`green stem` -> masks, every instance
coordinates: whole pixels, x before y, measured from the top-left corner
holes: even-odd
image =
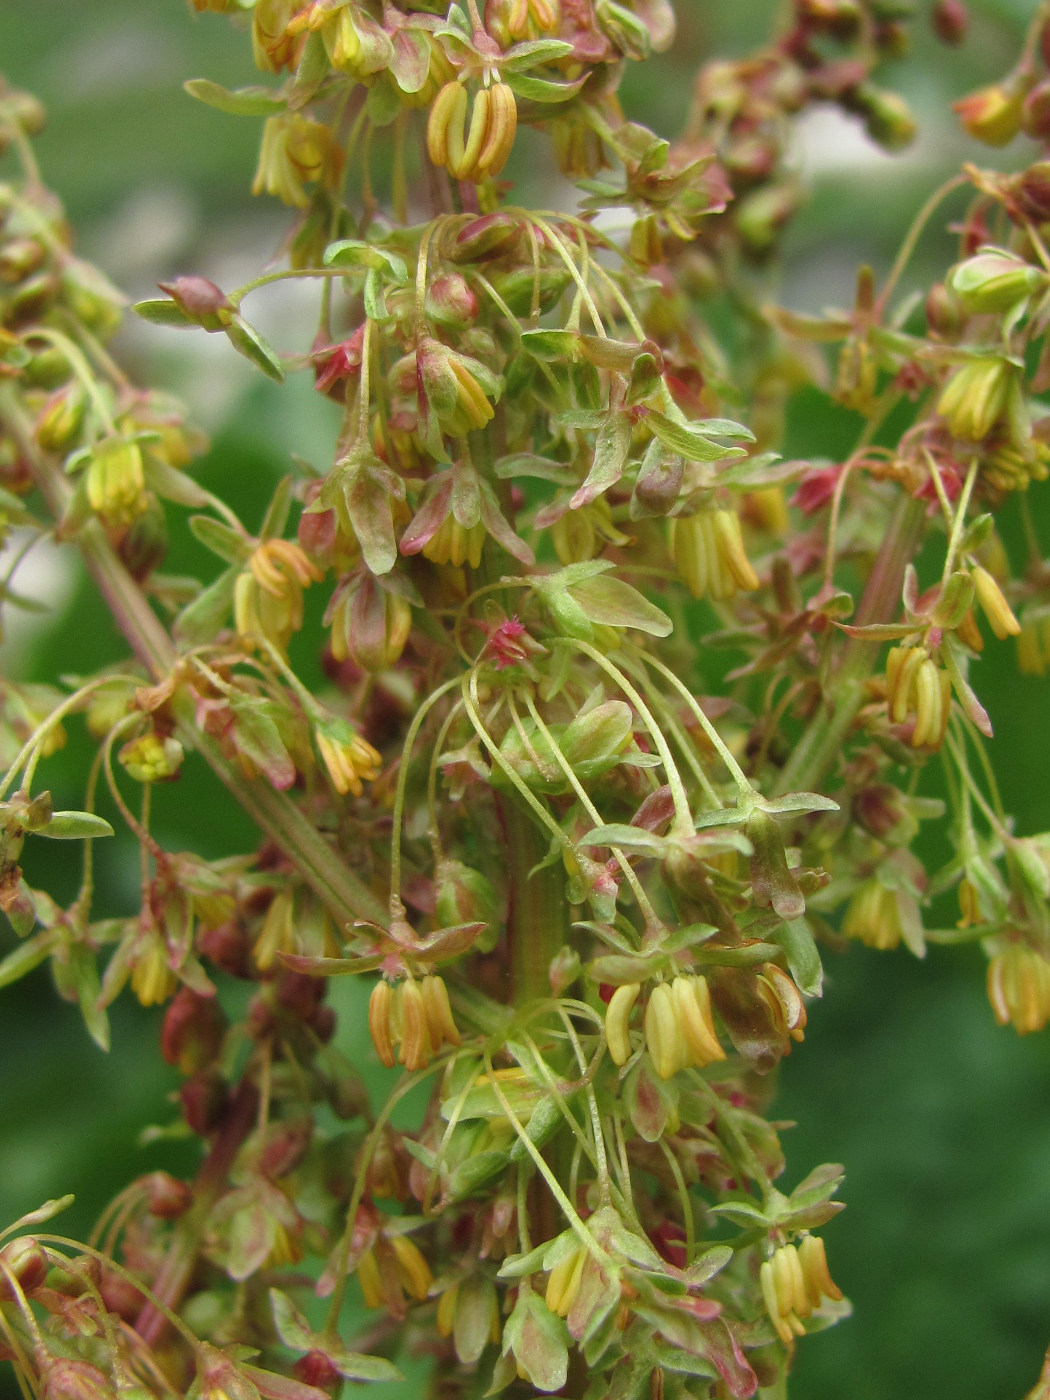
[[[510,903],[507,926],[513,984],[513,1004],[519,1012],[533,999],[550,997],[549,963],[564,942],[567,935],[565,877],[560,862],[533,870],[548,854],[547,842],[533,820],[512,797],[498,797],[497,804],[505,838]]]
[[[796,745],[776,784],[776,793],[815,790],[839,756],[844,741],[864,700],[866,676],[870,673],[874,647],[870,641],[849,636],[841,651],[839,662],[822,701]],[[890,620],[898,609],[905,567],[912,558],[922,536],[926,504],[903,494],[898,500],[854,620],[857,627]]]

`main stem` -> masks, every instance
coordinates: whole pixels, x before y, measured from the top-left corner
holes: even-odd
[[[836,759],[865,698],[865,679],[870,674],[875,645],[870,641],[848,636],[818,710],[811,719],[779,777],[777,792],[817,789]],[[891,620],[898,608],[905,568],[917,549],[922,535],[926,504],[903,494],[898,500],[853,622],[857,627]]]

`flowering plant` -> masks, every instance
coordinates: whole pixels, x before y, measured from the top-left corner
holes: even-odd
[[[801,196],[786,157],[792,121],[812,104],[834,102],[891,151],[914,134],[907,107],[875,77],[906,36],[899,0],[796,0],[787,25],[749,58],[702,66],[684,131],[672,142],[624,116],[617,91],[625,68],[674,42],[669,0],[192,0],[246,29],[265,86],[186,85],[201,102],[263,123],[253,189],[294,211],[283,264],[232,290],[186,274],[134,308],[147,322],[220,336],[274,382],[300,370],[335,405],[332,459],[320,469],[299,458],[250,524],[192,474],[200,439],[166,395],[134,386],[105,346],[122,319],[121,295],[78,256],[30,146],[43,114],[25,92],[0,90],[0,137],[13,170],[0,191],[0,506],[7,529],[76,549],[129,646],[128,662],[42,690],[6,676],[0,904],[11,927],[0,984],[47,961],[97,1043],[108,1044],[107,1009],[124,989],[161,1008],[160,1053],[181,1074],[180,1122],[205,1148],[192,1182],[156,1170],[126,1186],[87,1245],[50,1232],[56,1201],[13,1225],[0,1252],[0,1345],[25,1391],[46,1396],[178,1395],[306,1400],[394,1377],[405,1354],[426,1353],[434,1393],[782,1397],[799,1340],[849,1314],[819,1233],[839,1210],[840,1166],[818,1164],[790,1189],[771,1103],[775,1066],[800,1042],[823,983],[821,952],[849,939],[922,957],[927,941],[983,947],[992,1014],[1025,1035],[1050,1020],[1050,834],[1019,836],[1001,806],[989,757],[990,721],[968,673],[982,648],[1016,637],[1021,669],[1042,674],[1050,656],[1047,573],[1025,494],[1050,474],[1050,433],[1038,399],[1050,386],[1050,162],[1007,173],[970,164],[929,199],[882,285],[862,267],[853,308],[812,318],[761,302],[750,271],[771,258]],[[150,827],[154,788],[203,761],[263,832],[259,849],[221,860],[164,848]],[[988,145],[1050,138],[1050,20],[1041,6],[1014,71],[957,105],[965,130]],[[125,919],[95,914],[91,844],[113,830],[95,809],[98,790],[141,847],[141,908]],[[858,441],[844,460],[782,460],[783,415],[804,384],[855,415]],[[962,189],[969,196],[955,260],[917,308],[895,294],[921,229]],[[370,1039],[391,1086],[380,1104],[335,1045],[329,982],[364,978]],[[286,278],[317,286],[316,318],[295,348],[278,353],[244,314],[247,298]],[[517,205],[512,174],[526,128],[545,140],[577,193],[571,213]],[[56,811],[38,776],[75,715],[98,744],[81,811]],[[23,876],[22,843],[36,836],[84,841],[83,882],[65,907]],[[200,579],[163,573],[169,530],[186,528],[218,563]],[[1018,500],[1028,525],[1028,563],[1011,569],[998,521]],[[928,869],[916,845],[923,822],[947,834],[950,858]],[[958,0],[940,0],[933,21],[947,43],[966,27]],[[300,655],[324,653],[326,686],[306,685]],[[944,774],[945,801],[918,793],[927,764]],[[936,927],[930,900],[950,891],[959,917]],[[349,1338],[347,1319],[359,1298],[371,1321]]]

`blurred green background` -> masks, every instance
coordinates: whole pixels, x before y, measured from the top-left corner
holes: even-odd
[[[829,958],[826,999],[811,1009],[808,1037],[783,1068],[778,1114],[799,1124],[784,1134],[790,1187],[820,1160],[845,1162],[847,1211],[826,1231],[833,1274],[855,1303],[855,1318],[799,1348],[792,1400],[1009,1400],[1033,1385],[1050,1332],[1050,1034],[1023,1040],[995,1026],[983,990],[983,960],[976,951],[932,952],[924,963],[856,948]],[[182,79],[205,75],[230,86],[256,80],[245,38],[217,16],[194,16],[182,0],[0,0],[0,70],[47,101],[52,119],[37,148],[45,176],[66,202],[82,250],[134,296],[148,295],[157,279],[192,270],[231,286],[279,253],[285,211],[248,197],[259,126],[203,108],[181,93]],[[173,1141],[138,1147],[142,1127],[177,1116],[164,1099],[176,1082],[154,1053],[158,1016],[121,1002],[114,1015],[112,1056],[105,1058],[43,975],[0,994],[0,1222],[60,1193],[78,1193],[63,1227],[83,1234],[112,1192],[132,1175],[156,1166],[192,1171],[192,1150]],[[814,198],[791,232],[780,294],[789,305],[810,309],[850,300],[858,262],[885,270],[909,220],[929,189],[963,159],[987,158],[954,129],[947,102],[1007,69],[1035,0],[972,4],[973,26],[965,49],[950,54],[932,44],[921,13],[913,53],[885,76],[914,102],[924,134],[904,157],[883,157],[846,121],[822,115],[806,122],[797,156]],[[290,450],[323,463],[334,427],[328,409],[305,385],[280,391],[259,382],[216,340],[133,326],[122,334],[121,351],[139,378],[177,389],[213,438],[203,477],[253,523]],[[1050,828],[1050,748],[1045,739],[1046,687],[1016,674],[1008,647],[989,647],[977,683],[995,724],[994,762],[1020,834]],[[628,109],[664,132],[673,133],[687,108],[692,67],[706,53],[742,54],[764,31],[778,7],[764,0],[728,7],[711,0],[678,0],[682,34],[672,54],[629,76]],[[14,628],[0,656],[13,675],[40,680],[92,667],[123,652],[111,624],[77,575],[54,559],[35,578],[54,610],[27,635]],[[182,782],[157,794],[155,826],[163,845],[215,855],[250,847],[249,823],[195,764],[189,764]],[[111,913],[135,908],[136,852],[121,838],[97,847],[104,898]],[[791,452],[835,455],[842,445],[842,418],[809,406],[792,423]],[[62,897],[76,888],[75,851],[27,848],[27,874]],[[77,805],[88,758],[73,736],[63,759],[44,768],[59,805]],[[283,345],[303,345],[295,293],[259,300],[258,321]],[[349,988],[339,1043],[358,1061],[371,1055],[359,1003]],[[923,246],[914,277],[949,257],[951,245],[932,236]],[[1050,549],[1050,487],[1035,488],[1033,502],[1046,549]],[[177,533],[170,564],[174,573],[197,565],[194,543]],[[1007,508],[1003,536],[1016,549],[1019,523]],[[526,200],[537,174],[517,168]]]

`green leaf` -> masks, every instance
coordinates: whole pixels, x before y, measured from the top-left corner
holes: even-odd
[[[225,329],[225,334],[234,348],[270,378],[279,383],[283,382],[285,375],[279,356],[260,333],[241,317],[237,316]]]
[[[635,587],[616,577],[607,575],[583,581],[570,589],[571,596],[590,622],[625,628],[633,628],[658,637],[668,636],[673,631],[673,623],[667,614],[650,602]]]
[[[260,527],[259,535],[261,539],[267,540],[281,536],[287,524],[293,499],[293,480],[290,474],[279,481]]]
[[[405,285],[409,279],[407,265],[401,256],[377,245],[354,239],[346,239],[332,243],[326,248],[323,258],[324,266],[360,268],[386,273],[397,285]]]
[[[152,324],[183,329],[196,327],[198,323],[188,317],[170,298],[145,299],[133,304],[132,311],[146,321]]]
[[[701,462],[710,462],[732,457],[741,457],[746,455],[743,449],[723,446],[710,440],[708,433],[726,436],[725,431],[720,426],[723,420],[709,420],[717,426],[709,428],[708,423],[695,424],[684,424],[675,422],[662,413],[653,410],[648,413],[645,422],[665,446],[689,460]]]
[[[500,67],[502,72],[520,72],[543,63],[552,63],[566,57],[573,52],[573,46],[565,41],[548,38],[515,43],[502,58]]]
[[[808,922],[803,917],[785,922],[770,936],[785,953],[791,974],[800,990],[807,995],[822,996],[822,967],[819,952]]]
[[[189,523],[190,530],[201,544],[226,562],[240,566],[247,561],[251,553],[251,546],[246,536],[225,523],[208,516],[198,515],[190,518]]]
[[[589,75],[585,74],[570,82],[553,82],[515,72],[508,72],[505,79],[515,95],[529,101],[545,104],[558,104],[571,100],[581,88]]]
[[[229,114],[240,115],[268,115],[283,111],[286,106],[285,99],[276,96],[269,90],[260,86],[231,90],[209,79],[201,78],[186,81],[182,86],[188,94],[206,105]]]
[[[295,780],[295,767],[270,711],[277,709],[275,703],[248,696],[237,696],[230,701],[234,719],[232,736],[239,752],[257,766],[278,791],[287,790]]]
[[[315,1344],[315,1336],[307,1320],[296,1308],[286,1294],[275,1288],[269,1288],[269,1294],[276,1330],[282,1342],[293,1351],[306,1352],[312,1350]]]
[[[60,935],[53,929],[44,929],[32,937],[28,938],[11,951],[0,963],[0,988],[10,985],[29,973],[49,957],[57,944]]]
[[[95,814],[81,811],[70,810],[55,812],[45,826],[36,830],[35,834],[53,839],[91,839],[97,837],[113,836],[114,831],[109,822]]]
[[[177,615],[174,631],[179,638],[191,645],[197,645],[213,640],[226,621],[232,606],[236,579],[241,570],[237,564],[222,573]]]
[[[145,483],[161,497],[178,505],[198,509],[206,508],[209,503],[209,493],[190,476],[151,453],[147,453],[144,462]]]
[[[503,1335],[503,1354],[512,1353],[536,1389],[544,1393],[555,1393],[567,1383],[569,1332],[563,1320],[550,1311],[541,1297],[529,1287],[519,1289],[515,1307],[505,1325]]]

